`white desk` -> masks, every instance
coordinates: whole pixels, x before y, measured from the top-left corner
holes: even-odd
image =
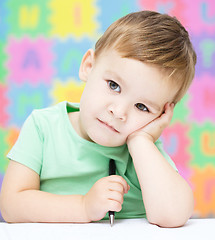
[[[144,219],[130,219],[128,220],[116,220],[113,227],[110,226],[108,221],[102,221],[97,223],[79,224],[64,224],[30,223],[14,224],[0,223],[0,240],[50,240],[48,239],[55,240],[93,240],[101,239],[116,240],[140,240],[190,240],[215,240],[215,219],[190,219],[185,226],[180,228],[161,228],[150,224]]]

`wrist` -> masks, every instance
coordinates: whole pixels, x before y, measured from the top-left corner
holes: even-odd
[[[155,141],[153,137],[152,135],[151,137],[151,135],[147,133],[141,134],[134,134],[136,133],[129,135],[127,139],[127,145],[134,145],[138,142],[150,142],[154,143]]]
[[[89,217],[87,209],[86,196],[87,195],[83,195],[82,198],[82,203],[83,215],[86,223],[87,222],[91,222],[92,221]]]
[[[152,145],[154,145],[154,140],[152,136],[150,135],[146,136],[148,135],[135,135],[137,136],[132,136],[128,138],[127,143],[128,148],[131,155],[136,152],[142,150],[146,147],[147,148]]]

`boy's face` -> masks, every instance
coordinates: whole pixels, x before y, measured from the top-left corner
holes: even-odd
[[[164,78],[157,68],[133,59],[123,58],[114,50],[109,50],[103,53],[95,60],[93,50],[88,50],[83,59],[80,69],[80,78],[87,82],[80,103],[80,111],[78,115],[77,121],[73,124],[76,130],[84,139],[95,142],[101,145],[113,147],[122,145],[126,142],[127,138],[130,134],[146,125],[162,114],[164,106],[167,102],[171,102],[176,93],[177,89],[173,88]]]

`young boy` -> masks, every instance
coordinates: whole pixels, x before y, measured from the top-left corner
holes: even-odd
[[[113,23],[95,45],[95,51],[89,49],[83,57],[79,73],[80,77],[86,84],[80,104],[62,102],[55,106],[41,110],[35,110],[25,122],[16,143],[8,155],[10,162],[3,183],[1,195],[1,209],[4,219],[8,222],[90,222],[108,218],[107,211],[116,211],[116,218],[139,218],[146,217],[150,223],[165,227],[175,227],[182,226],[192,214],[193,206],[193,196],[190,188],[183,178],[179,175],[173,162],[164,151],[161,143],[158,139],[166,126],[170,123],[173,113],[174,106],[184,95],[192,81],[195,70],[196,56],[186,30],[175,18],[154,12],[143,11],[130,14]],[[108,176],[109,159],[114,159],[116,164],[116,175]]]

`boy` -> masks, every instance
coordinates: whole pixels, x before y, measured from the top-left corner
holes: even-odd
[[[64,102],[52,107],[41,110],[35,110],[26,121],[22,129],[18,140],[8,155],[10,161],[2,187],[1,200],[1,209],[4,219],[9,222],[89,222],[107,218],[107,211],[116,211],[116,218],[131,218],[146,217],[150,223],[165,227],[175,227],[182,226],[192,214],[193,206],[193,196],[190,187],[178,173],[173,162],[164,151],[159,138],[164,128],[170,123],[173,113],[174,106],[183,96],[189,87],[194,76],[196,57],[187,32],[181,24],[174,18],[154,12],[142,11],[125,16],[112,24],[96,44],[95,52],[90,48],[83,57],[79,73],[80,79],[87,82],[79,105]],[[108,176],[108,165],[110,159],[114,159],[116,164],[116,175]]]

